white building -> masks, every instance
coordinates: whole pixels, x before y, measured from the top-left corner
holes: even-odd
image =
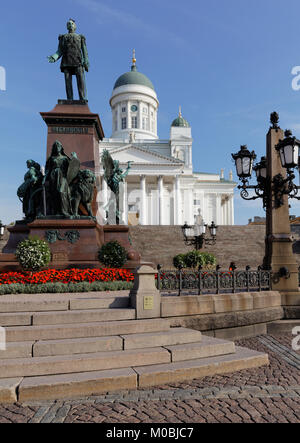
[[[157,133],[157,123],[159,102],[153,84],[145,75],[137,71],[134,55],[130,72],[125,73],[118,78],[114,86],[110,102],[112,113],[112,136],[100,142],[100,157],[105,148],[109,151],[114,160],[119,160],[122,169],[126,169],[128,161],[133,161],[132,167],[124,185],[121,206],[123,210],[123,223],[131,225],[173,225],[194,224],[197,216],[201,215],[204,221],[209,224],[213,221],[218,225],[234,225],[234,204],[233,197],[235,185],[230,174],[229,180],[225,180],[223,171],[219,174],[201,173],[193,172],[192,151],[193,138],[191,128],[187,121],[183,118],[180,109],[179,116],[172,122],[169,140],[160,140]],[[107,185],[103,177],[103,170],[101,166],[99,171],[105,205],[108,197]]]

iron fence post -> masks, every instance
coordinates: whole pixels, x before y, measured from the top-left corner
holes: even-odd
[[[236,275],[235,270],[238,268],[234,265],[232,265],[232,269],[233,281],[233,295],[236,291]]]
[[[162,267],[159,263],[157,266],[158,273],[157,280],[157,288],[160,292],[161,288],[161,280],[160,282],[161,274],[161,269]]]
[[[249,272],[251,268],[250,266],[246,266],[246,270],[247,274],[246,275],[247,279],[246,283],[247,287],[247,292],[250,292],[249,283]]]
[[[261,284],[261,266],[259,266],[258,269],[258,273],[259,287],[259,291],[260,293],[262,289]]]
[[[202,293],[202,266],[199,266],[198,271],[198,295],[201,295]]]
[[[179,296],[181,296],[182,290],[182,269],[183,269],[181,265],[179,268]]]
[[[216,268],[216,287],[217,285],[216,292],[218,294],[220,294],[220,271],[221,267],[219,264]]]

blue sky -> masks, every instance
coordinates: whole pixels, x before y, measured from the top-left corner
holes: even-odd
[[[136,49],[138,69],[149,77],[154,84],[160,103],[158,129],[160,138],[168,138],[171,121],[177,116],[179,104],[184,116],[191,124],[194,141],[193,156],[195,172],[218,172],[224,167],[226,178],[233,166],[230,153],[238,151],[240,144],[246,144],[260,156],[265,155],[265,135],[269,126],[269,114],[275,110],[280,114],[281,127],[293,129],[295,135],[300,137],[300,92],[292,89],[292,68],[300,65],[300,46],[299,27],[300,3],[296,0],[213,0],[209,2],[202,0],[126,0],[65,0],[46,2],[35,0],[12,0],[1,4],[0,49],[0,65],[6,69],[7,89],[0,92],[0,146],[1,151],[0,174],[0,218],[6,223],[22,218],[21,205],[16,196],[16,189],[22,182],[26,167],[25,162],[30,157],[44,165],[46,146],[46,127],[38,112],[51,110],[59,98],[65,98],[63,77],[57,64],[48,64],[46,57],[57,50],[57,35],[65,32],[66,21],[71,17],[76,20],[79,32],[86,36],[91,66],[87,78],[90,109],[100,115],[106,136],[111,135],[111,116],[109,101],[115,79],[130,68],[132,49]],[[242,200],[237,194],[235,205],[236,224],[244,224],[255,215],[263,215],[260,201],[249,203]],[[300,215],[298,203],[292,207],[292,214]]]

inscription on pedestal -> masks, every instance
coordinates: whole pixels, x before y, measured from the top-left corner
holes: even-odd
[[[88,133],[88,128],[76,127],[51,127],[51,133],[60,134],[76,134],[87,135]]]
[[[153,310],[154,308],[154,297],[152,296],[144,296],[144,310]]]
[[[67,253],[61,252],[56,252],[58,253],[53,253],[52,256],[52,261],[68,261],[68,257]]]

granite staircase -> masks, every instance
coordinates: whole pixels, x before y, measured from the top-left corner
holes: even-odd
[[[72,294],[9,295],[0,297],[0,325],[5,328],[6,342],[6,350],[0,350],[0,402],[5,403],[18,401],[23,402],[75,397],[165,384],[251,368],[268,364],[268,355],[237,347],[231,342],[204,336],[198,331],[182,328],[171,328],[169,319],[136,320],[136,311],[130,308],[128,291],[118,293]]]

